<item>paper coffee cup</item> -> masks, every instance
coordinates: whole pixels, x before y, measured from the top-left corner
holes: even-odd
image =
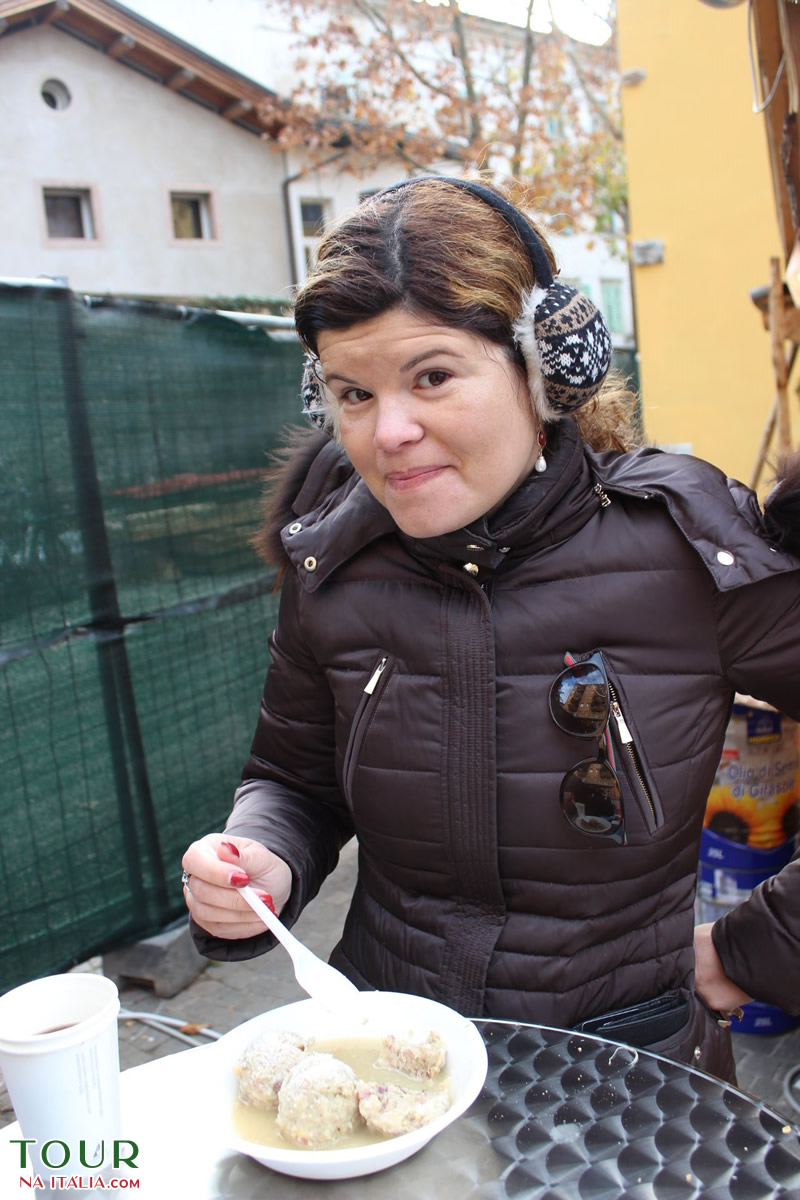
[[[41,1176],[46,1189],[52,1175],[97,1176],[113,1169],[114,1142],[120,1138],[118,1028],[119,996],[113,981],[94,974],[73,973],[44,977],[18,987],[0,997],[0,1064],[23,1138],[33,1140],[29,1146],[13,1145],[13,1152],[19,1150],[20,1176]]]

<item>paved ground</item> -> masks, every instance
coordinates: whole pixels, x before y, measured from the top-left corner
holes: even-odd
[[[123,1010],[180,1018],[188,1024],[204,1025],[221,1034],[258,1013],[305,997],[294,978],[288,956],[279,947],[268,955],[244,963],[210,963],[193,982],[171,999],[158,999],[151,988],[124,984],[119,991]],[[775,1037],[736,1035],[735,1044],[740,1087],[800,1125],[800,1091],[793,1106],[784,1086],[791,1069],[800,1066],[800,1029]],[[329,878],[317,899],[308,907],[294,928],[298,936],[324,958],[338,939],[351,894],[355,872],[355,845],[347,848],[335,873]],[[186,1048],[186,1043],[172,1035],[157,1030],[137,1019],[120,1020],[120,1057],[122,1070]],[[0,1127],[14,1120],[13,1112],[0,1078]]]

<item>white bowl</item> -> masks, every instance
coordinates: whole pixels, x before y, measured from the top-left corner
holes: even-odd
[[[488,1062],[485,1044],[475,1025],[450,1008],[425,998],[400,993],[366,992],[359,997],[359,1012],[369,1019],[364,1025],[355,1016],[350,1023],[321,1009],[312,999],[270,1010],[234,1028],[213,1045],[214,1079],[207,1079],[221,1102],[220,1119],[229,1121],[225,1143],[236,1150],[281,1173],[309,1179],[341,1179],[369,1174],[387,1168],[409,1157],[464,1113],[478,1096],[486,1077]],[[233,1111],[238,1087],[233,1068],[245,1046],[261,1033],[271,1029],[295,1031],[303,1036],[328,1037],[381,1037],[390,1032],[398,1036],[424,1039],[432,1029],[441,1034],[447,1049],[446,1069],[453,1101],[447,1112],[417,1130],[362,1147],[318,1150],[278,1148],[247,1141],[238,1136],[233,1126]]]

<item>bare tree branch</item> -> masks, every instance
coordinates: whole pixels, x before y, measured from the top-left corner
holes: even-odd
[[[574,228],[601,221],[611,212],[626,213],[624,160],[618,111],[618,74],[613,43],[601,48],[575,43],[555,27],[550,34],[538,34],[530,29],[533,0],[526,0],[526,28],[465,14],[458,0],[443,0],[437,8],[418,0],[285,0],[274,0],[291,15],[296,37],[295,86],[290,96],[264,103],[261,116],[265,130],[276,148],[298,148],[318,162],[334,149],[347,148],[345,169],[359,173],[393,160],[407,170],[424,171],[443,159],[502,171],[532,190]]]
[[[463,15],[456,0],[447,0],[447,6],[451,9],[455,39],[456,53],[461,66],[469,109],[469,118],[470,130],[469,141],[471,148],[479,145],[483,140],[480,112],[464,24]]]
[[[528,0],[525,29],[525,43],[519,103],[517,118],[516,134],[514,139],[512,157],[512,176],[517,179],[522,172],[523,148],[527,123],[530,111],[530,88],[535,46],[534,35],[531,26],[531,22],[534,0]]]
[[[365,0],[352,0],[353,6],[370,20],[374,28],[384,36],[390,44],[393,52],[397,59],[422,86],[431,92],[439,94],[452,101],[456,97],[452,91],[427,78],[416,68],[402,48],[391,26],[372,5]]]
[[[589,86],[584,69],[573,49],[568,47],[566,53],[585,98],[593,115],[614,139],[621,144],[623,143],[623,130],[611,121],[607,108],[599,102]]]

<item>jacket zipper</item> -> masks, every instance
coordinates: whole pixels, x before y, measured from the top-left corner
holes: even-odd
[[[372,695],[382,674],[386,667],[387,661],[387,656],[381,658],[368,682],[362,691],[368,695]]]
[[[614,686],[609,679],[608,683],[611,713],[615,721],[620,740],[627,755],[642,793],[648,805],[654,826],[657,826],[657,813],[650,789],[646,781],[637,750],[632,735],[622,712]]]
[[[351,787],[364,741],[389,675],[390,659],[389,655],[381,655],[364,687],[354,715],[342,770],[342,780],[344,793],[348,804],[352,804]]]

